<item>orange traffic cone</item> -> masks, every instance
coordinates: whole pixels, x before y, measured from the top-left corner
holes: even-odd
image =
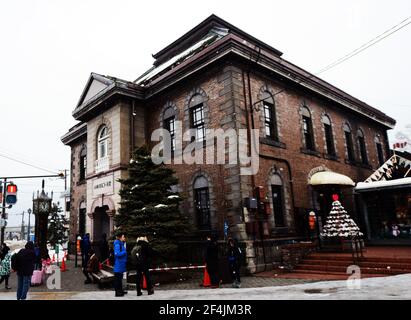
[[[147,289],[147,285],[146,278],[143,274],[142,285],[142,289]]]
[[[207,287],[211,286],[211,283],[209,275],[206,268],[205,268],[204,272],[203,287]]]
[[[64,272],[67,271],[65,262],[65,258],[63,258],[60,270],[62,271],[60,272]]]

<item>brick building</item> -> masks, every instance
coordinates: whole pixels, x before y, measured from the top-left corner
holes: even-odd
[[[278,249],[279,244],[307,239],[307,213],[314,208],[324,219],[332,191],[340,193],[345,206],[361,224],[361,217],[357,217],[352,188],[341,188],[342,181],[364,181],[389,155],[387,130],[394,127],[395,121],[383,113],[282,58],[283,53],[213,15],[153,56],[155,60],[153,67],[135,81],[128,81],[92,73],[72,116],[79,122],[62,137],[63,143],[71,147],[71,242],[77,233],[90,232],[93,240],[98,241],[104,233],[109,234],[114,228],[113,217],[118,209],[120,184],[116,180],[126,176],[131,151],[142,144],[155,145],[151,140],[151,133],[158,128],[172,129],[178,120],[182,123],[183,130],[194,128],[200,141],[205,129],[259,129],[259,169],[256,175],[240,175],[240,166],[236,164],[170,164],[175,170],[180,182],[178,187],[185,199],[181,208],[190,214],[200,236],[204,231],[215,230],[223,237],[225,221],[229,227],[229,233],[240,240],[247,248],[248,267],[252,271],[259,270],[265,262],[257,259],[256,241],[262,237],[269,247]],[[254,189],[263,185],[263,200],[268,203],[269,209],[258,224],[253,210],[246,207],[245,198],[255,196]],[[319,188],[309,185],[315,173],[327,171],[330,181],[322,181]]]

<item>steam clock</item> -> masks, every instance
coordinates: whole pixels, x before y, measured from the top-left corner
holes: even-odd
[[[33,199],[33,212],[35,216],[35,243],[40,249],[40,254],[42,259],[48,258],[47,241],[48,218],[51,208],[52,197],[51,199],[44,191],[44,179],[42,182],[42,189],[41,194],[37,193],[37,198]]]

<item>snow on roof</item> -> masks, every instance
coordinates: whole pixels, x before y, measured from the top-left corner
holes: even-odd
[[[371,189],[370,190],[387,188],[396,186],[407,187],[407,186],[411,187],[411,177],[410,177],[398,179],[383,181],[367,182],[359,182],[354,190],[358,191],[365,190]]]
[[[228,34],[228,29],[214,27],[205,37],[187,49],[180,53],[176,55],[167,61],[157,67],[153,67],[150,69],[139,78],[135,80],[135,83],[144,86],[144,82],[148,81],[157,75],[171,67],[179,64],[186,60],[195,54],[200,51],[205,47]]]

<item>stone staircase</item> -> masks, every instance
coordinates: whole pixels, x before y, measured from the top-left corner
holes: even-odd
[[[345,255],[316,252],[309,254],[296,265],[292,271],[293,273],[319,275],[332,275],[344,277],[347,277],[347,268],[351,265],[358,265],[360,268],[361,276],[384,276],[411,273],[411,255],[409,258],[377,257],[366,257],[360,258],[355,264],[351,255]]]

